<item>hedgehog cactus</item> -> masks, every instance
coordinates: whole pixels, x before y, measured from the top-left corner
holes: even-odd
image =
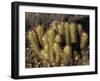
[[[43,47],[42,36],[43,38],[44,32],[44,27],[40,25],[38,26],[37,26],[36,30],[37,36],[41,46]]]
[[[54,42],[53,50],[54,48],[55,57],[55,61],[56,65],[59,64],[60,60],[61,56],[60,58],[62,51],[61,46],[59,44],[55,43]]]
[[[77,27],[79,34],[80,35],[83,30],[83,28],[81,24],[78,24]]]
[[[37,37],[35,32],[31,31],[29,31],[28,36],[29,41],[31,44],[31,46],[36,53],[39,54],[40,53],[40,49]]]
[[[67,65],[71,64],[72,58],[71,60],[72,54],[72,50],[71,46],[68,46],[68,45],[64,47],[63,52],[63,62],[66,66]]]
[[[56,35],[55,40],[55,42],[61,44],[62,40],[60,35]]]
[[[65,35],[64,33],[65,37],[66,45],[70,45],[70,32],[69,27],[69,23],[66,22],[64,26],[64,31]]]
[[[60,23],[59,23],[57,27],[58,29],[58,33],[61,35],[65,34],[64,33],[64,23],[62,22]]]
[[[71,43],[77,43],[77,28],[75,23],[71,23],[69,27],[70,31],[70,33]]]
[[[49,45],[48,37],[46,33],[42,38],[43,45],[45,48],[45,45]]]
[[[72,61],[73,57],[72,57],[74,53],[75,49],[74,51],[73,48],[72,43],[78,43],[78,38],[80,42],[79,46],[80,44],[80,48],[82,51],[85,47],[86,48],[88,41],[88,34],[85,32],[81,32],[83,31],[82,26],[81,24],[70,23],[66,22],[53,21],[50,26],[47,30],[44,30],[44,27],[42,25],[38,25],[36,28],[36,32],[34,31],[29,31],[28,34],[28,39],[30,43],[31,47],[38,56],[39,54],[39,57],[42,62],[43,66],[55,66],[68,65],[72,65]],[[78,37],[78,33],[80,37],[79,39]],[[75,53],[80,53],[76,51]],[[75,57],[76,59],[77,61],[77,57]]]
[[[80,41],[80,48],[83,49],[87,46],[88,40],[88,34],[86,32],[82,32],[81,34]]]

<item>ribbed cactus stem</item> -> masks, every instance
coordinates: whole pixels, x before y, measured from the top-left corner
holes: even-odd
[[[71,23],[69,29],[70,27],[70,31],[71,43],[77,43],[77,28],[75,23]]]
[[[63,35],[64,31],[64,23],[59,23],[58,26],[58,33],[61,35]]]
[[[45,47],[45,45],[49,45],[48,39],[48,35],[45,33],[43,37],[42,36],[43,47]]]
[[[39,42],[42,47],[43,47],[42,36],[43,38],[44,32],[44,27],[42,25],[38,25],[40,26],[37,26],[36,30]]]
[[[43,61],[48,61],[49,57],[48,54],[47,54],[45,49],[42,49],[40,55],[40,56]]]
[[[56,33],[55,35],[55,30],[53,29],[49,29],[47,33],[48,35],[48,40],[51,46],[52,45],[53,45],[55,37]]]
[[[28,34],[28,38],[31,44],[32,49],[38,54],[40,53],[40,49],[37,37],[36,38],[36,33],[32,31],[29,31]]]
[[[85,32],[80,33],[82,34],[80,38],[80,48],[83,49],[87,46],[88,40],[88,34]]]
[[[55,36],[56,34],[55,35],[55,30],[53,29],[49,29],[47,33],[48,34],[48,38],[50,40],[48,40],[50,44],[51,42],[53,46]]]
[[[54,30],[58,31],[57,28],[57,26],[59,22],[55,20],[54,20],[51,25]]]
[[[56,35],[55,40],[55,42],[61,44],[62,40],[60,35]]]
[[[71,63],[72,51],[72,50],[71,46],[68,46],[68,45],[64,47],[63,52],[63,59],[62,59],[65,65],[67,65]]]
[[[83,30],[82,25],[80,24],[78,24],[77,27],[79,34],[80,35]]]
[[[64,26],[65,32],[64,30],[65,37],[66,45],[70,45],[70,34],[69,23],[66,22]]]
[[[56,33],[55,35],[55,30],[53,29],[49,29],[47,33],[48,35],[48,40],[50,48],[50,56],[49,54],[50,58],[50,59],[51,64],[54,60],[54,56],[53,45],[55,37]]]
[[[49,51],[49,46],[47,45],[45,45],[44,50],[45,48],[45,52],[49,55],[50,49]]]
[[[54,42],[54,47],[53,45],[55,56],[55,62],[57,65],[60,61],[60,57],[62,52],[61,46],[59,44],[55,43]]]
[[[53,63],[54,61],[54,51],[52,46],[50,44],[50,54],[49,55],[50,59],[50,63]]]

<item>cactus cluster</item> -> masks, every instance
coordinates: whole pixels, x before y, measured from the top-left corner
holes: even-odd
[[[68,22],[54,20],[54,21],[49,24],[49,27],[45,28],[43,24],[40,24],[35,27],[33,27],[33,29],[28,31],[27,34],[27,40],[28,40],[31,51],[31,56],[32,54],[34,58],[31,58],[31,60],[33,64],[33,65],[30,64],[26,66],[35,67],[46,67],[61,66],[65,66],[78,65],[82,65],[89,64],[89,62],[87,61],[85,61],[85,59],[87,60],[88,59],[89,61],[89,55],[88,57],[89,51],[89,47],[88,42],[89,40],[88,33],[84,31],[84,30],[81,24],[78,24],[71,22],[70,23]],[[29,48],[28,51],[30,51]],[[87,59],[86,57],[87,55]]]

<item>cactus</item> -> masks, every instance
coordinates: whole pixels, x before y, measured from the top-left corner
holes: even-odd
[[[62,50],[60,45],[56,43],[54,43],[53,50],[54,48],[55,56],[55,61],[56,65],[59,64],[60,60],[60,55],[61,57]]]
[[[38,56],[38,58],[39,62],[40,63],[37,63],[38,61],[36,61],[35,65],[36,64],[38,64],[34,67],[40,67],[41,64],[41,67],[45,67],[58,66],[67,66],[71,65],[70,66],[75,64],[77,65],[88,64],[88,62],[83,61],[85,58],[87,61],[88,57],[88,55],[86,55],[86,51],[82,51],[86,48],[87,48],[89,37],[88,38],[88,33],[86,33],[83,29],[82,25],[80,24],[65,22],[54,20],[51,24],[49,28],[45,30],[44,31],[44,26],[40,25],[39,24],[36,28],[36,31],[31,31],[31,30],[29,31],[27,37],[28,35],[28,40],[30,43],[32,50],[34,50],[35,54],[39,55]],[[75,46],[78,42],[79,48],[80,46],[80,51],[78,50],[74,50],[74,48],[73,43]],[[27,65],[31,67],[33,66],[31,65]],[[85,56],[83,57],[80,56],[83,55]],[[77,37],[80,36],[80,38]],[[85,57],[86,56],[87,56],[86,59]],[[75,47],[77,47],[76,45]]]
[[[55,20],[51,23],[51,26],[57,33],[58,29],[57,31],[58,24],[59,22]]]
[[[48,35],[48,40],[50,48],[50,56],[49,54],[50,58],[50,62],[53,63],[54,61],[54,56],[53,45],[55,37],[56,33],[55,35],[55,30],[53,29],[49,29],[47,33]]]
[[[41,51],[41,55],[40,55],[42,60],[47,61],[49,57],[46,51],[47,50],[42,49]]]
[[[70,33],[71,43],[77,43],[77,28],[75,23],[71,23],[69,29],[70,27]]]
[[[45,51],[49,56],[49,50],[50,52],[49,48],[48,44],[47,46],[46,44],[44,48],[45,50]]]
[[[71,64],[72,58],[71,60],[72,56],[72,50],[71,46],[68,46],[68,45],[64,47],[63,52],[62,60],[64,64],[64,65],[68,65]]]
[[[55,40],[55,42],[61,44],[62,40],[60,35],[56,35]]]
[[[58,29],[58,33],[61,35],[63,35],[64,31],[64,23],[62,22],[60,23],[59,23],[57,27]]]
[[[49,29],[47,32],[48,36],[48,40],[51,46],[52,45],[53,45],[55,37],[56,34],[54,29]]]
[[[40,25],[38,26],[37,26],[36,30],[38,39],[41,46],[43,47],[42,36],[43,38],[44,32],[44,27]]]
[[[45,45],[49,45],[48,36],[47,34],[44,34],[43,38],[42,36],[43,47],[45,47]]]
[[[36,53],[39,54],[40,53],[40,49],[38,40],[35,32],[31,31],[28,33],[28,38],[31,44],[31,46]]]
[[[77,26],[79,34],[80,35],[83,30],[83,28],[81,24],[78,24]]]
[[[80,48],[83,49],[87,46],[88,40],[88,34],[86,32],[82,32],[81,34],[80,41]]]
[[[65,32],[64,30],[65,34],[66,45],[70,45],[70,32],[69,27],[69,23],[66,22],[64,26],[64,27]]]

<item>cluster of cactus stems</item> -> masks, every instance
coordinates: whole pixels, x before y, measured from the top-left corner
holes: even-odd
[[[40,68],[41,67],[45,67],[60,66],[64,66],[79,65],[90,64],[87,62],[81,62],[84,61],[86,59],[90,59],[87,57],[88,58],[84,58],[84,56],[82,55],[86,54],[88,47],[88,39],[89,41],[88,33],[84,31],[82,26],[81,24],[77,24],[72,22],[71,23],[60,21],[58,21],[54,20],[49,26],[48,28],[47,26],[47,30],[43,25],[44,24],[39,25],[35,27],[33,27],[33,29],[29,31],[28,32],[27,37],[30,44],[30,46],[35,55],[37,55],[39,60],[41,64]],[[39,67],[38,65],[37,67]]]

